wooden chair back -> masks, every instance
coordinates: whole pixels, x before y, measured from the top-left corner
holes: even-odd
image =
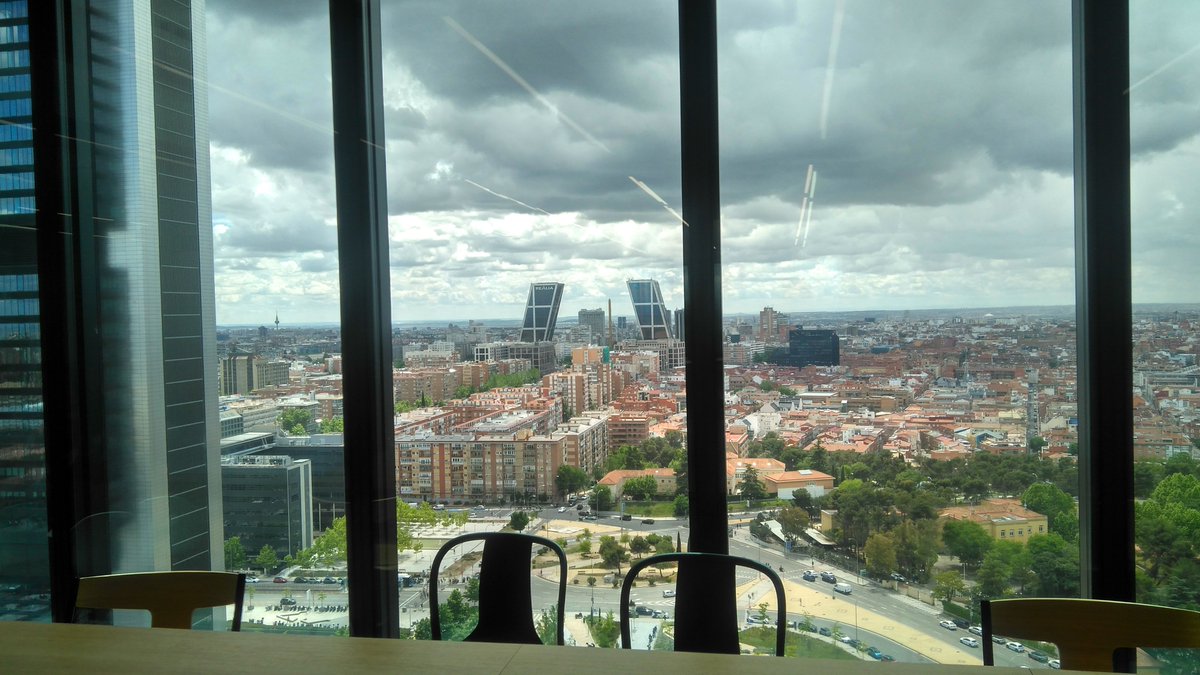
[[[1113,654],[1119,648],[1200,648],[1200,612],[1144,604],[1086,599],[1007,599],[981,602],[984,665],[994,665],[992,634],[1050,642],[1058,646],[1062,669],[1114,672]]]
[[[84,577],[79,579],[75,608],[117,610],[146,610],[151,613],[151,627],[191,629],[193,612],[197,609],[230,605],[235,607],[231,630],[240,631],[245,583],[245,574],[207,571],[167,571],[163,572],[131,573]]]

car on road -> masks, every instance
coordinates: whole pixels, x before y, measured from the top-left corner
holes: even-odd
[[[662,591],[662,597],[667,598],[672,598],[676,596],[676,591],[673,589],[667,589]]]
[[[821,579],[826,582],[831,583],[837,583],[837,578],[832,572],[828,571],[822,571],[820,574]]]
[[[564,506],[560,506],[557,510],[558,513],[563,513],[566,511],[566,507]]]
[[[866,649],[866,653],[873,659],[880,660],[883,656],[882,652],[875,647],[871,646]]]
[[[971,633],[978,636],[982,636],[983,634],[982,628],[979,626],[971,626],[967,629]]]
[[[816,581],[819,577],[818,573],[814,570],[806,570],[802,576],[804,580],[809,581]]]
[[[655,520],[651,518],[647,518],[642,520],[642,524],[654,524]]]
[[[948,620],[942,620],[938,622],[940,626],[948,630],[954,631],[957,627],[952,621]]]
[[[880,659],[881,661],[886,662],[894,662],[895,658],[891,655],[887,654],[883,654]]]
[[[332,577],[327,576],[322,579],[321,584],[338,584],[339,582],[338,580]]]
[[[973,648],[979,648],[979,642],[977,638],[968,636],[963,637],[959,638],[959,642],[966,646]]]
[[[624,514],[619,517],[623,521],[631,521],[631,515],[629,514]]]
[[[1031,650],[1026,654],[1029,658],[1040,663],[1047,663],[1049,659],[1047,655],[1039,651],[1035,650]]]
[[[818,633],[823,636],[832,636],[832,632],[830,628],[826,627],[818,627]]]
[[[247,583],[259,583],[260,581],[258,577],[254,576],[248,576],[245,581]]]
[[[906,582],[906,578],[902,575],[896,572],[892,572],[890,576],[892,580],[903,583]]]
[[[652,616],[654,611],[650,608],[643,605],[638,605],[640,606],[635,607],[635,614],[639,616]]]
[[[297,602],[295,599],[286,597],[280,599],[280,606],[293,606],[297,604]]]
[[[951,619],[955,625],[959,628],[964,629],[969,629],[970,624],[967,620],[958,618]]]
[[[1014,641],[1008,641],[1005,646],[1008,649],[1017,653],[1021,653],[1025,652],[1025,647],[1022,643]]]
[[[847,644],[851,644],[853,640],[853,639],[848,636],[843,636],[839,639],[842,643]]]
[[[275,576],[273,580],[273,583],[287,583],[288,581],[289,580],[284,577]]]
[[[852,592],[852,588],[849,584],[840,582],[835,584],[833,588],[835,591],[844,595],[850,595]]]
[[[1051,669],[1061,669],[1061,663],[1059,659],[1050,659],[1047,664]]]
[[[993,634],[992,638],[991,638],[994,643],[1004,645],[1008,642],[1007,638],[997,635]]]

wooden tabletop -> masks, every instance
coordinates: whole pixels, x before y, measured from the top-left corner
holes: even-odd
[[[962,666],[791,659],[568,647],[297,636],[60,624],[0,622],[0,671],[15,673],[118,673],[128,675],[143,673],[367,673],[380,672],[502,674],[557,673],[575,675],[644,672],[656,675],[684,674],[793,675],[800,670],[824,675],[896,673],[946,675],[983,675],[978,666]],[[1018,669],[992,668],[986,674],[1017,673]]]

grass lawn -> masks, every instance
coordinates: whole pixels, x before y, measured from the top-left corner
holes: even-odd
[[[839,647],[792,631],[788,631],[785,646],[786,656],[790,657],[856,660],[854,656],[848,653]],[[757,627],[741,631],[739,640],[743,643],[754,646],[759,653],[774,654],[776,629]]]
[[[674,505],[673,501],[668,501],[664,502],[627,502],[625,508],[625,512],[631,515],[639,517],[670,517],[674,515]]]

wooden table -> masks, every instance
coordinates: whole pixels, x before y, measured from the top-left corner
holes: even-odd
[[[580,675],[640,672],[655,675],[686,674],[775,675],[811,672],[824,675],[896,673],[946,675],[985,675],[1024,672],[1013,668],[980,670],[981,666],[956,666],[737,656],[478,643],[456,643],[358,638],[315,637],[60,624],[0,622],[0,672],[9,673],[197,673],[371,673],[375,672],[515,674]]]

